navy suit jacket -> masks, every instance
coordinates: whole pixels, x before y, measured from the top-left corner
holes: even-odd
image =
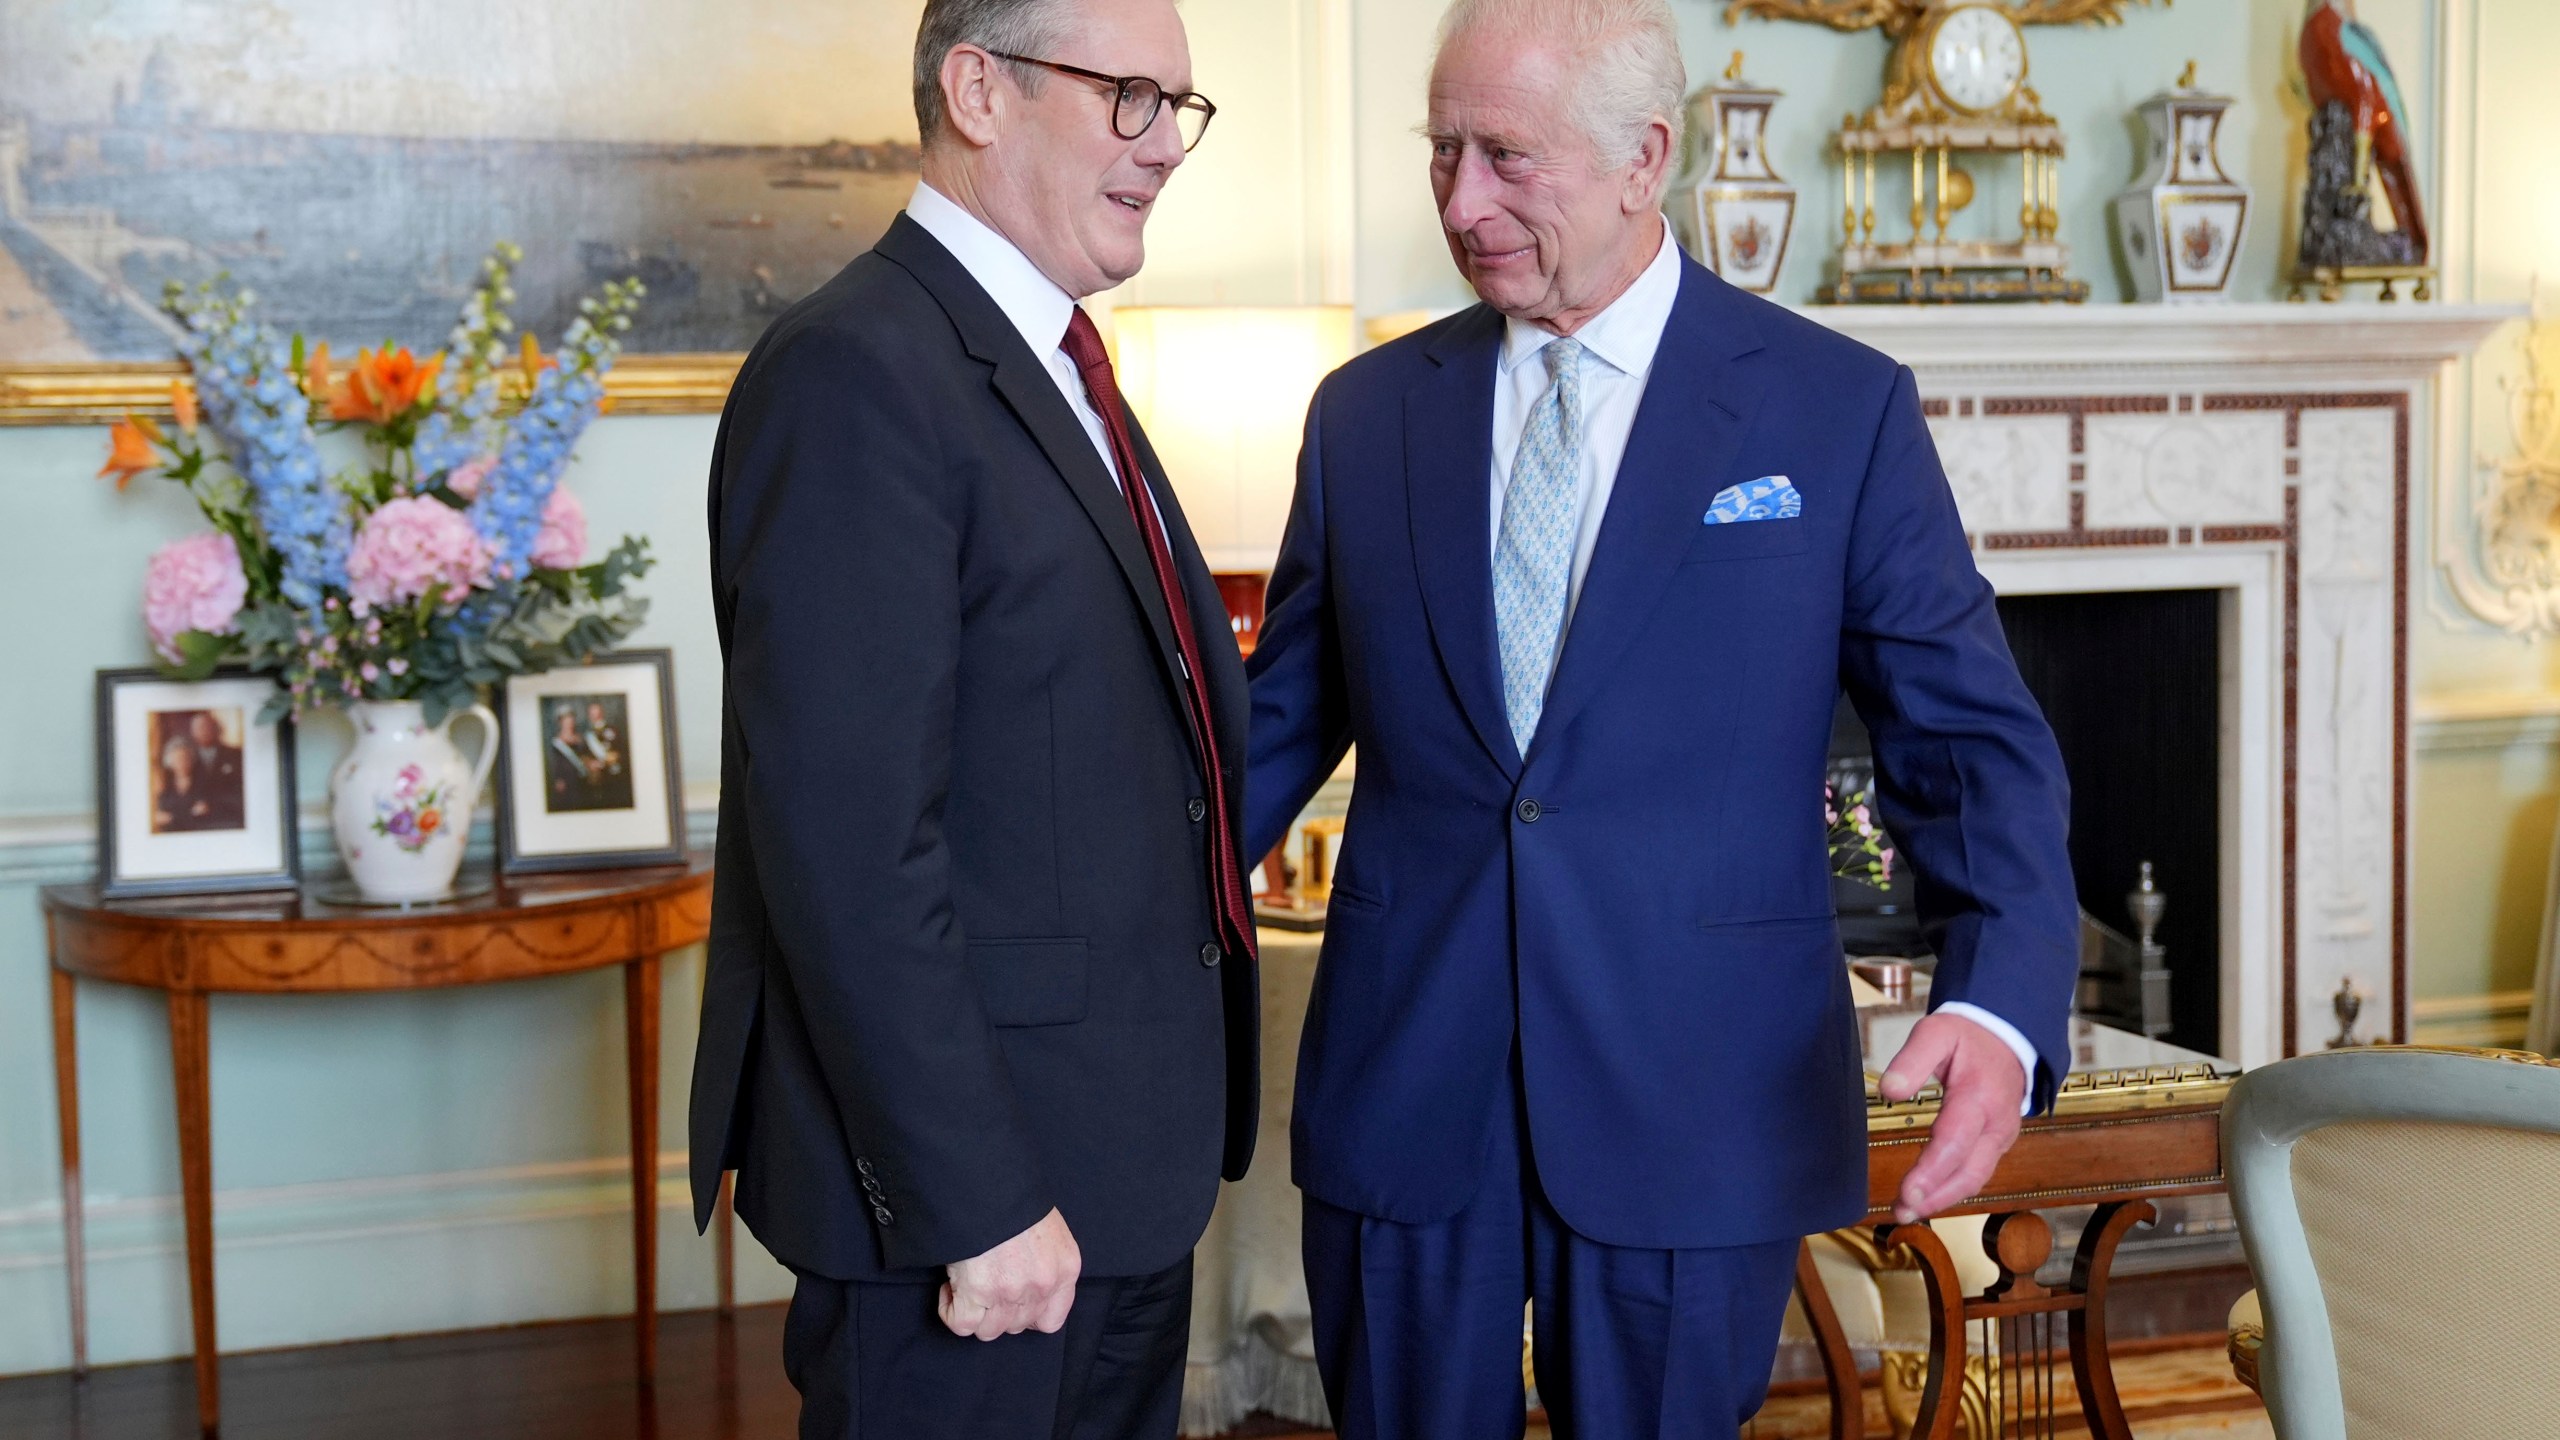
[[[1490,1126],[1507,1121],[1516,1046],[1539,1180],[1565,1222],[1601,1243],[1668,1249],[1755,1243],[1849,1224],[1866,1209],[1864,1104],[1848,977],[1835,927],[1820,793],[1835,702],[1843,686],[1874,735],[1883,816],[1910,862],[1937,963],[1933,1000],[1978,1003],[2020,1028],[2043,1057],[2032,1087],[2041,1108],[2068,1067],[2065,1027],[2078,961],[2065,780],[2049,729],[2019,677],[1904,368],[1687,263],[1529,754],[1517,754],[1503,712],[1490,579],[1490,429],[1501,316],[1480,305],[1352,361],[1322,384],[1309,414],[1296,494],[1255,656],[1246,853],[1264,853],[1354,742],[1360,760],[1301,1057],[1292,1134],[1295,1181],[1327,1204],[1403,1223],[1451,1216],[1475,1193]],[[1704,525],[1719,490],[1768,475],[1789,475],[1803,498],[1801,518]]]

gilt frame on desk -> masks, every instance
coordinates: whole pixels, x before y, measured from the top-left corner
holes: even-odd
[[[391,340],[423,353],[443,346],[482,259],[499,239],[522,244],[514,317],[548,349],[601,282],[635,275],[650,288],[609,389],[621,414],[716,411],[743,355],[773,317],[875,243],[907,201],[919,174],[908,53],[878,37],[913,34],[922,0],[741,0],[725,7],[573,0],[538,7],[390,7],[353,26],[333,0],[273,0],[206,27],[193,7],[59,0],[0,12],[0,423],[103,423],[130,411],[166,413],[174,329],[159,312],[163,284],[227,276],[258,295],[261,318],[346,352]]]

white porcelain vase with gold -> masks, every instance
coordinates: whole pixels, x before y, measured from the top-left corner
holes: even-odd
[[[363,897],[377,903],[424,903],[450,897],[467,843],[477,799],[497,753],[497,717],[483,704],[452,712],[434,726],[426,725],[422,703],[377,701],[351,704],[349,714],[356,731],[354,744],[331,774],[332,827],[340,857]],[[451,737],[454,721],[467,717],[481,723],[477,758],[466,758]]]

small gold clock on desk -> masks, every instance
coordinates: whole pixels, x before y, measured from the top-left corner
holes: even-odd
[[[1840,256],[1836,278],[1818,298],[1844,303],[2082,301],[2090,287],[2068,274],[2069,249],[2059,238],[2064,132],[2030,85],[2026,25],[2062,23],[2119,24],[2123,8],[2150,0],[1727,0],[1726,23],[1746,17],[1808,21],[1844,31],[1881,29],[1891,41],[1879,103],[1864,115],[1845,115],[1834,144],[1843,168]],[[1951,224],[1979,198],[1973,165],[1983,156],[1995,170],[2015,169],[2016,231],[1991,238],[1951,236]],[[1909,180],[1908,239],[1879,238],[1879,175],[1888,186],[1907,165]]]

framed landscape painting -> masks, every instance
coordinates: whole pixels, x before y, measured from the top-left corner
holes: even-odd
[[[0,419],[85,419],[164,395],[174,329],[157,307],[164,284],[228,274],[256,293],[262,317],[345,350],[394,340],[422,352],[441,347],[484,257],[500,239],[523,246],[515,318],[549,344],[601,282],[635,275],[649,285],[615,388],[627,410],[716,408],[738,358],[776,314],[874,243],[911,194],[918,169],[908,67],[921,0],[556,0],[381,0],[351,9],[335,0],[0,0]]]

